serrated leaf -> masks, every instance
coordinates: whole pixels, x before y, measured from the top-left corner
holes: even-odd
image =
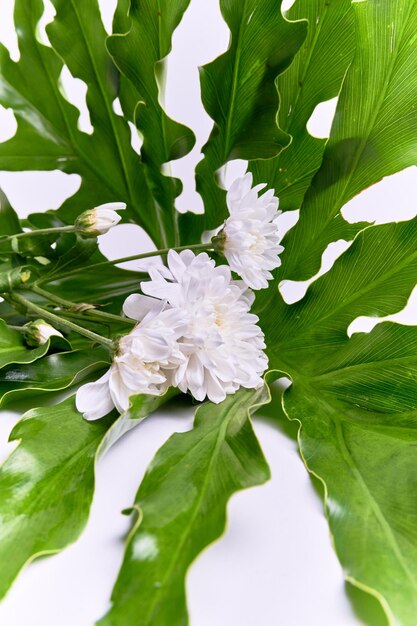
[[[346,71],[352,59],[354,51],[354,18],[351,0],[298,0],[285,15],[292,21],[304,19],[308,20],[308,30],[306,39],[291,65],[277,80],[277,85],[280,96],[280,105],[278,117],[280,127],[292,137],[291,144],[274,159],[259,160],[249,164],[256,182],[261,183],[267,182],[269,187],[273,188],[279,197],[281,210],[292,210],[300,208],[304,195],[315,173],[320,166],[326,141],[311,136],[307,130],[307,124],[317,105],[338,95]]]
[[[47,408],[33,409],[26,414],[13,430],[10,440],[20,440],[20,444],[0,469],[0,514],[2,522],[0,526],[0,598],[4,596],[21,569],[37,557],[58,552],[77,539],[87,522],[94,489],[94,464],[102,446],[107,448],[129,429],[120,427],[119,421],[129,419],[134,426],[167,400],[170,396],[138,396],[133,399],[130,411],[115,421],[111,417],[93,422],[86,422],[76,410],[73,396],[58,405]]]
[[[65,223],[71,223],[78,214],[85,210],[106,202],[125,201],[128,206],[125,216],[144,226],[156,243],[160,243],[161,234],[156,222],[156,213],[139,156],[132,149],[130,140],[131,134],[127,122],[113,112],[112,105],[117,95],[117,72],[105,48],[106,33],[102,24],[97,1],[82,2],[78,0],[53,0],[57,15],[53,23],[48,26],[48,33],[56,51],[40,43],[36,36],[36,28],[44,10],[43,0],[16,0],[15,21],[19,40],[20,60],[12,63],[6,48],[0,47],[0,102],[14,111],[18,124],[16,136],[0,145],[0,168],[4,170],[61,170],[67,173],[78,173],[82,179],[80,190],[63,204],[59,214]],[[87,98],[94,130],[92,136],[78,130],[79,111],[65,100],[60,91],[59,79],[63,66],[63,59],[74,76],[86,81],[88,87]]]
[[[229,160],[235,158],[253,159],[268,158],[274,156],[290,143],[291,137],[278,126],[276,119],[279,103],[275,81],[276,77],[288,67],[306,36],[306,22],[289,23],[282,15],[276,0],[222,0],[221,5],[222,14],[231,32],[231,42],[228,51],[201,69],[201,83],[203,103],[207,112],[214,121],[214,127],[208,142],[203,149],[204,157],[197,167],[196,173],[197,187],[204,201],[205,211],[203,216],[188,214],[181,219],[184,240],[191,242],[198,241],[203,230],[210,230],[219,226],[227,215],[224,190],[219,187],[216,172]]]
[[[308,279],[318,271],[322,254],[327,244],[340,238],[351,239],[353,234],[351,226],[341,218],[340,210],[352,197],[384,177],[417,163],[417,143],[415,139],[417,131],[417,76],[415,71],[417,60],[417,2],[413,0],[367,0],[353,3],[356,20],[356,53],[343,85],[330,138],[325,151],[322,165],[314,179],[301,209],[300,220],[285,239],[282,270],[279,275],[298,280]]]
[[[221,405],[205,404],[197,411],[194,429],[186,433],[174,434],[156,455],[139,489],[134,506],[139,517],[130,534],[124,561],[112,597],[112,607],[107,615],[98,622],[99,626],[129,626],[136,623],[139,614],[141,626],[184,626],[188,623],[185,598],[185,577],[188,567],[202,549],[219,536],[224,531],[227,500],[238,490],[261,484],[269,478],[269,470],[253,431],[248,416],[254,405],[264,403],[260,392],[241,390],[234,396],[229,396]]]
[[[349,581],[376,596],[382,604],[391,625],[414,626],[417,611],[417,503],[414,496],[417,486],[416,462],[417,442],[417,328],[381,323],[369,334],[356,334],[320,363],[310,375],[291,369],[294,384],[284,395],[284,407],[290,418],[301,421],[300,447],[308,469],[324,482],[326,489],[326,508],[335,547]]]
[[[124,0],[119,5],[119,9],[114,22],[115,27],[122,28],[122,34],[110,37],[107,44],[110,53],[121,72],[129,80],[122,83],[120,100],[125,113],[135,124],[143,137],[142,158],[150,178],[153,193],[160,208],[159,218],[166,238],[164,246],[179,245],[178,216],[174,205],[176,196],[180,194],[183,186],[180,181],[164,175],[162,169],[164,164],[187,154],[193,147],[195,139],[191,130],[168,117],[160,103],[160,85],[163,81],[164,61],[171,49],[172,36],[191,0],[132,0],[129,4],[128,18],[123,15],[127,8]]]

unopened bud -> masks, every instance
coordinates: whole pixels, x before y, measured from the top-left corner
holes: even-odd
[[[113,203],[105,204],[90,210],[86,211],[79,216],[75,223],[75,229],[78,234],[85,238],[92,238],[107,233],[109,230],[120,222],[121,217],[117,212],[126,208],[126,204],[118,202],[119,203]]]
[[[43,345],[53,336],[64,337],[61,333],[48,323],[41,319],[37,320],[29,323],[24,326],[25,330],[25,338],[28,345],[32,347],[37,347]]]
[[[19,267],[4,273],[0,271],[0,293],[6,293],[11,291],[28,282],[31,276],[31,271],[27,268]]]

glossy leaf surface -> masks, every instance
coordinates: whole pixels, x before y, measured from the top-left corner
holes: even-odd
[[[201,69],[201,81],[202,97],[205,108],[214,122],[214,128],[208,141],[203,149],[204,157],[196,169],[197,188],[203,199],[205,207],[205,216],[187,215],[184,219],[184,235],[188,241],[195,242],[203,230],[210,230],[220,225],[226,216],[225,193],[218,185],[217,171],[229,160],[237,158],[250,159],[266,158],[274,156],[290,143],[291,137],[279,127],[276,118],[279,102],[275,78],[288,67],[306,37],[306,22],[289,23],[282,15],[276,0],[222,0],[221,7],[223,16],[231,32],[230,48],[222,55]]]
[[[187,569],[199,552],[222,533],[225,525],[226,505],[231,495],[238,490],[261,484],[269,478],[269,470],[253,431],[248,416],[254,405],[263,402],[259,392],[242,390],[219,405],[207,404],[198,409],[193,430],[180,434],[174,434],[156,455],[138,491],[135,507],[138,518],[129,537],[126,554],[112,598],[113,605],[110,611],[98,624],[102,626],[122,626],[134,623],[139,614],[142,626],[177,626],[188,624],[185,596],[185,577]]]
[[[356,27],[356,50],[353,62],[347,73],[341,92],[330,138],[325,151],[322,165],[317,173],[305,198],[298,223],[285,240],[286,251],[283,256],[283,268],[280,276],[302,280],[311,277],[319,268],[321,256],[328,243],[343,238],[352,239],[352,228],[340,215],[341,208],[358,193],[386,176],[417,163],[417,147],[415,139],[417,128],[417,75],[415,69],[417,61],[417,42],[415,35],[417,24],[417,3],[413,0],[368,0],[353,3]]]
[[[280,127],[292,137],[291,144],[275,158],[255,161],[249,165],[255,179],[259,183],[268,182],[268,186],[273,187],[280,200],[280,210],[292,210],[300,208],[304,195],[321,163],[326,141],[311,136],[307,129],[307,124],[317,105],[338,95],[347,68],[352,59],[355,46],[354,18],[351,0],[297,0],[285,16],[292,21],[306,19],[308,23],[307,35],[306,39],[291,65],[277,80],[277,85],[280,96],[280,105],[278,117]]]

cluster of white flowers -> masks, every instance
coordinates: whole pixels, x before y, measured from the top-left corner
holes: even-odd
[[[278,201],[271,190],[258,198],[261,185],[251,189],[252,178],[249,174],[234,183],[227,195],[230,216],[213,241],[217,250],[221,249],[229,264],[219,266],[204,252],[196,255],[190,250],[169,252],[166,266],[154,266],[149,269],[150,280],[141,283],[142,294],[134,294],[128,297],[123,308],[125,315],[138,322],[134,329],[120,340],[113,362],[108,372],[99,381],[82,386],[77,393],[77,406],[87,419],[99,419],[115,407],[120,412],[128,409],[130,395],[143,394],[161,395],[170,385],[190,394],[199,402],[207,398],[217,404],[240,387],[257,388],[263,385],[262,376],[267,368],[264,335],[258,324],[259,318],[250,312],[254,299],[253,289],[263,288],[272,277],[271,270],[279,266],[280,240],[277,223]],[[243,280],[233,280],[232,270],[241,276]]]

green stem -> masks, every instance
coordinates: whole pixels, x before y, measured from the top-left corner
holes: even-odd
[[[0,243],[10,241],[16,239],[28,238],[33,236],[54,234],[58,233],[67,232],[75,232],[75,228],[74,224],[69,226],[50,228],[40,229],[16,234],[3,237],[0,237]]]
[[[35,293],[64,309],[74,313],[77,311],[78,304],[64,299],[43,289],[36,284],[32,284],[28,288]],[[80,316],[84,317],[87,319],[92,317],[104,320],[108,322],[112,321],[115,322],[135,325],[137,322],[128,318],[123,317],[95,309],[88,309],[85,311],[79,311]]]
[[[108,265],[115,265],[131,261],[147,259],[148,258],[167,255],[170,250],[178,252],[186,250],[195,250],[204,251],[213,250],[213,245],[211,242],[206,244],[195,244],[173,248],[168,248],[126,257],[110,260],[108,260],[89,265],[83,268],[76,268],[58,276],[58,279],[66,278],[85,270],[89,271],[100,267],[104,267]],[[49,278],[38,280],[38,284],[49,281]],[[56,278],[52,279],[56,281]]]
[[[48,310],[30,301],[19,293],[14,292],[11,299],[23,306],[28,310],[32,311],[41,317],[46,319],[54,323],[65,327],[70,330],[82,335],[94,342],[99,343],[112,351],[114,347],[113,341],[84,328],[68,320],[62,318]]]

